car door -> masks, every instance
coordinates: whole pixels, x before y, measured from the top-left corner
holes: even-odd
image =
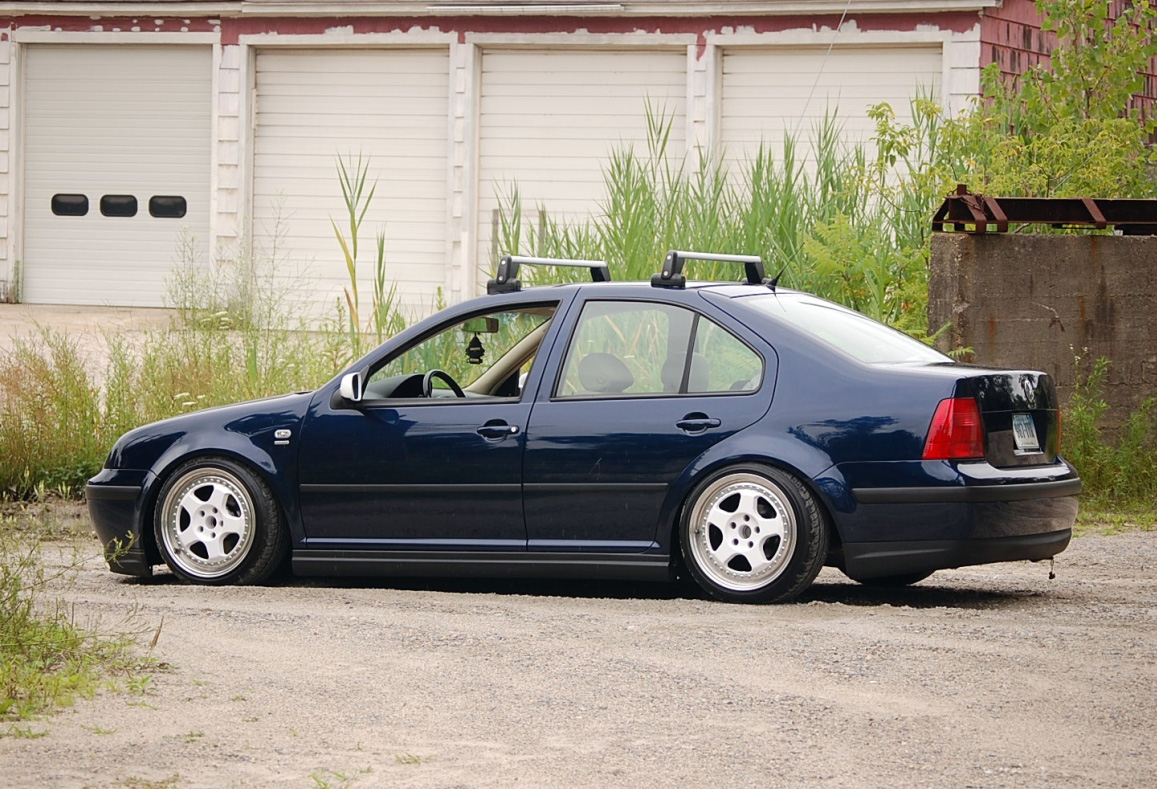
[[[701,454],[758,419],[769,407],[771,386],[763,387],[767,366],[762,356],[717,321],[694,309],[660,300],[589,300],[583,303],[565,348],[558,351],[547,368],[528,429],[524,470],[524,494],[529,548],[533,551],[644,551],[656,547],[656,527],[670,485]]]
[[[536,381],[533,362],[539,347],[550,334],[550,319],[557,304],[538,304],[467,317],[437,328],[431,335],[381,359],[368,369],[365,398],[355,405],[335,396],[314,404],[303,425],[299,465],[301,511],[309,547],[464,550],[524,550],[526,537],[522,506],[521,477],[525,431],[532,402],[521,393]],[[423,380],[431,370],[442,370],[462,387],[464,396],[457,397],[438,374],[429,376],[429,389],[422,391]]]

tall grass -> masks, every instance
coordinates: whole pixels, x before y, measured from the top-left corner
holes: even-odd
[[[41,489],[56,490],[68,496],[79,495],[86,480],[97,472],[114,440],[133,427],[200,408],[314,388],[338,371],[351,354],[343,334],[309,329],[293,295],[294,280],[283,251],[275,244],[265,251],[245,253],[227,261],[206,261],[191,238],[183,238],[179,247],[181,257],[169,281],[169,299],[175,309],[172,325],[137,336],[107,334],[105,360],[85,356],[77,339],[42,327],[37,334],[15,341],[13,352],[0,356],[0,497],[26,498]]]
[[[518,186],[513,187],[499,206],[499,249],[537,255],[607,260],[618,279],[648,279],[668,250],[674,248],[761,254],[771,275],[783,271],[782,282],[832,299],[921,336],[925,331],[928,219],[942,195],[935,179],[912,177],[924,157],[936,155],[941,115],[934,102],[920,97],[913,102],[913,125],[901,127],[885,104],[872,110],[878,127],[875,145],[846,143],[838,116],[828,115],[810,132],[807,156],[800,156],[802,141],[788,134],[778,152],[763,145],[751,158],[738,162],[701,156],[693,169],[670,145],[673,118],[648,107],[646,153],[624,145],[613,151],[604,170],[605,195],[596,212],[584,221],[560,222],[539,206],[537,228],[528,227]],[[735,270],[720,264],[696,263],[692,278],[734,279]],[[537,282],[573,280],[580,273],[569,270],[536,271]]]

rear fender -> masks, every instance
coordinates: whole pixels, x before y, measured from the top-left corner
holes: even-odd
[[[847,511],[855,506],[845,482],[827,454],[816,447],[802,443],[790,436],[777,437],[744,431],[713,446],[696,460],[670,485],[659,515],[658,542],[674,556],[678,551],[677,529],[682,508],[695,486],[721,469],[738,464],[753,463],[774,466],[794,475],[812,490],[828,513]]]

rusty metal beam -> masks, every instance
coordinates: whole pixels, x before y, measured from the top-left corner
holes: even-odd
[[[932,227],[935,232],[967,232],[972,233],[1007,232],[1010,224],[1045,224],[1054,227],[1087,227],[1102,229],[1112,227],[1126,235],[1157,235],[1157,200],[1135,199],[1057,198],[1027,198],[991,197],[970,193],[965,185],[959,185],[956,193],[947,197],[933,217]]]

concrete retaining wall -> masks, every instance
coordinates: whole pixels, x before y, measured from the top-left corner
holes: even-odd
[[[952,326],[941,339],[941,349],[972,347],[971,361],[981,364],[1039,369],[1053,375],[1063,402],[1067,402],[1074,382],[1074,361],[1079,356],[1081,373],[1086,374],[1098,357],[1108,357],[1112,363],[1104,394],[1111,408],[1105,419],[1108,427],[1117,427],[1145,398],[1157,395],[1157,238],[1137,236],[1080,236],[1001,234],[978,235],[937,233],[933,236],[929,296],[929,322],[932,332],[951,320]]]

